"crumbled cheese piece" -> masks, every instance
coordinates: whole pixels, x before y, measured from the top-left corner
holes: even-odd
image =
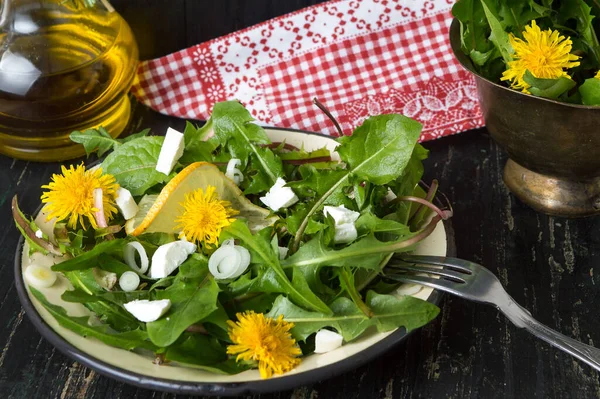
[[[325,216],[331,216],[334,220],[336,226],[347,224],[353,224],[357,220],[360,215],[360,213],[348,209],[343,205],[335,207],[331,206],[324,206],[323,213],[324,211]]]
[[[156,167],[155,169],[159,172],[169,175],[176,163],[183,154],[185,144],[183,134],[169,127],[166,134],[159,156]]]
[[[166,277],[179,267],[188,257],[190,255],[196,251],[196,245],[192,243],[182,240],[177,241],[162,245],[156,250],[152,258],[149,277],[154,279]]]
[[[335,229],[334,242],[339,244],[344,243],[349,243],[353,241],[357,238],[357,231],[355,225],[350,223],[346,223],[348,224],[344,224],[337,226],[336,224]]]
[[[171,301],[168,299],[164,299],[160,300],[135,300],[124,304],[125,309],[137,319],[143,322],[152,322],[157,320],[168,311],[171,306]]]
[[[349,243],[353,241],[357,238],[357,231],[354,224],[359,217],[360,213],[348,209],[343,205],[337,207],[329,206],[325,206],[323,211],[326,216],[330,216],[334,219],[335,230],[334,243]]]
[[[131,219],[136,216],[136,215],[139,210],[138,206],[129,190],[121,187],[117,191],[116,204],[124,218],[127,220]]]
[[[265,195],[264,197],[260,197],[260,199],[264,204],[275,212],[276,212],[282,208],[286,208],[294,204],[298,201],[298,198],[290,187],[285,187],[286,183],[282,178],[278,178],[275,183]]]
[[[318,331],[315,337],[315,348],[314,353],[324,353],[329,352],[342,346],[343,340],[342,335],[332,331],[325,329],[323,329]]]

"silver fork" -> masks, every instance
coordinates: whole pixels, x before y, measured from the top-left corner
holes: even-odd
[[[583,361],[597,370],[600,370],[600,349],[584,344],[557,332],[535,320],[528,311],[513,300],[504,289],[495,275],[483,266],[472,262],[456,258],[429,256],[407,255],[399,258],[393,258],[384,270],[384,277],[396,281],[420,284],[453,294],[474,301],[493,305],[506,315],[510,321],[520,328],[524,328],[537,337]],[[415,275],[411,273],[425,273],[439,277]],[[394,272],[390,274],[385,271]]]

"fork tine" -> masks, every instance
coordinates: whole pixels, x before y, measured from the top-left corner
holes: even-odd
[[[427,264],[441,266],[445,266],[452,269],[460,271],[467,274],[471,274],[477,270],[478,265],[472,262],[461,259],[448,257],[433,256],[411,255],[404,255],[399,258],[405,262],[410,263]]]
[[[436,279],[428,277],[411,275],[408,274],[394,275],[385,276],[385,278],[401,282],[418,284],[430,287],[436,289],[454,294],[463,297],[464,293],[460,290],[456,288],[460,286],[460,283],[458,283],[443,279]]]
[[[415,265],[411,264],[402,262],[403,263],[394,263],[386,265],[386,269],[390,269],[404,271],[409,272],[424,273],[436,275],[447,278],[459,283],[466,283],[462,276],[464,276],[464,273],[458,272],[451,270],[434,267],[435,266]]]

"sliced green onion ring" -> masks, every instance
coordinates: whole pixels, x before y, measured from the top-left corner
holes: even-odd
[[[126,263],[135,271],[142,274],[146,273],[148,269],[149,265],[149,260],[145,249],[140,242],[133,241],[126,244],[123,251],[123,255]],[[141,267],[137,264],[135,256],[136,252],[140,255]]]

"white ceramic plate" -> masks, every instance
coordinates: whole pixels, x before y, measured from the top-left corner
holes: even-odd
[[[262,380],[257,370],[251,370],[235,375],[220,375],[193,368],[175,365],[154,365],[151,358],[137,353],[112,347],[94,339],[84,338],[62,327],[31,294],[23,279],[24,270],[32,263],[49,266],[60,261],[55,258],[36,253],[29,257],[27,245],[21,240],[17,251],[15,267],[16,284],[22,304],[30,318],[41,334],[62,351],[81,363],[107,376],[143,387],[181,393],[217,395],[232,395],[246,393],[260,393],[283,390],[325,379],[358,366],[382,353],[405,338],[407,334],[402,329],[386,333],[380,333],[371,329],[358,339],[326,354],[316,354],[305,357],[300,365],[289,373],[266,380]],[[327,136],[285,129],[266,129],[267,133],[273,142],[284,142],[310,150],[326,147],[332,151],[338,144]],[[432,234],[417,247],[416,254],[448,256],[449,241],[444,226],[441,222]],[[68,279],[60,276],[56,284],[50,288],[40,290],[50,302],[62,306],[73,316],[89,315],[90,311],[81,304],[63,302],[59,296],[69,287]],[[436,303],[439,301],[439,293],[429,288],[405,284],[400,289],[403,293]],[[41,229],[50,234],[51,227],[40,212],[37,221]]]

